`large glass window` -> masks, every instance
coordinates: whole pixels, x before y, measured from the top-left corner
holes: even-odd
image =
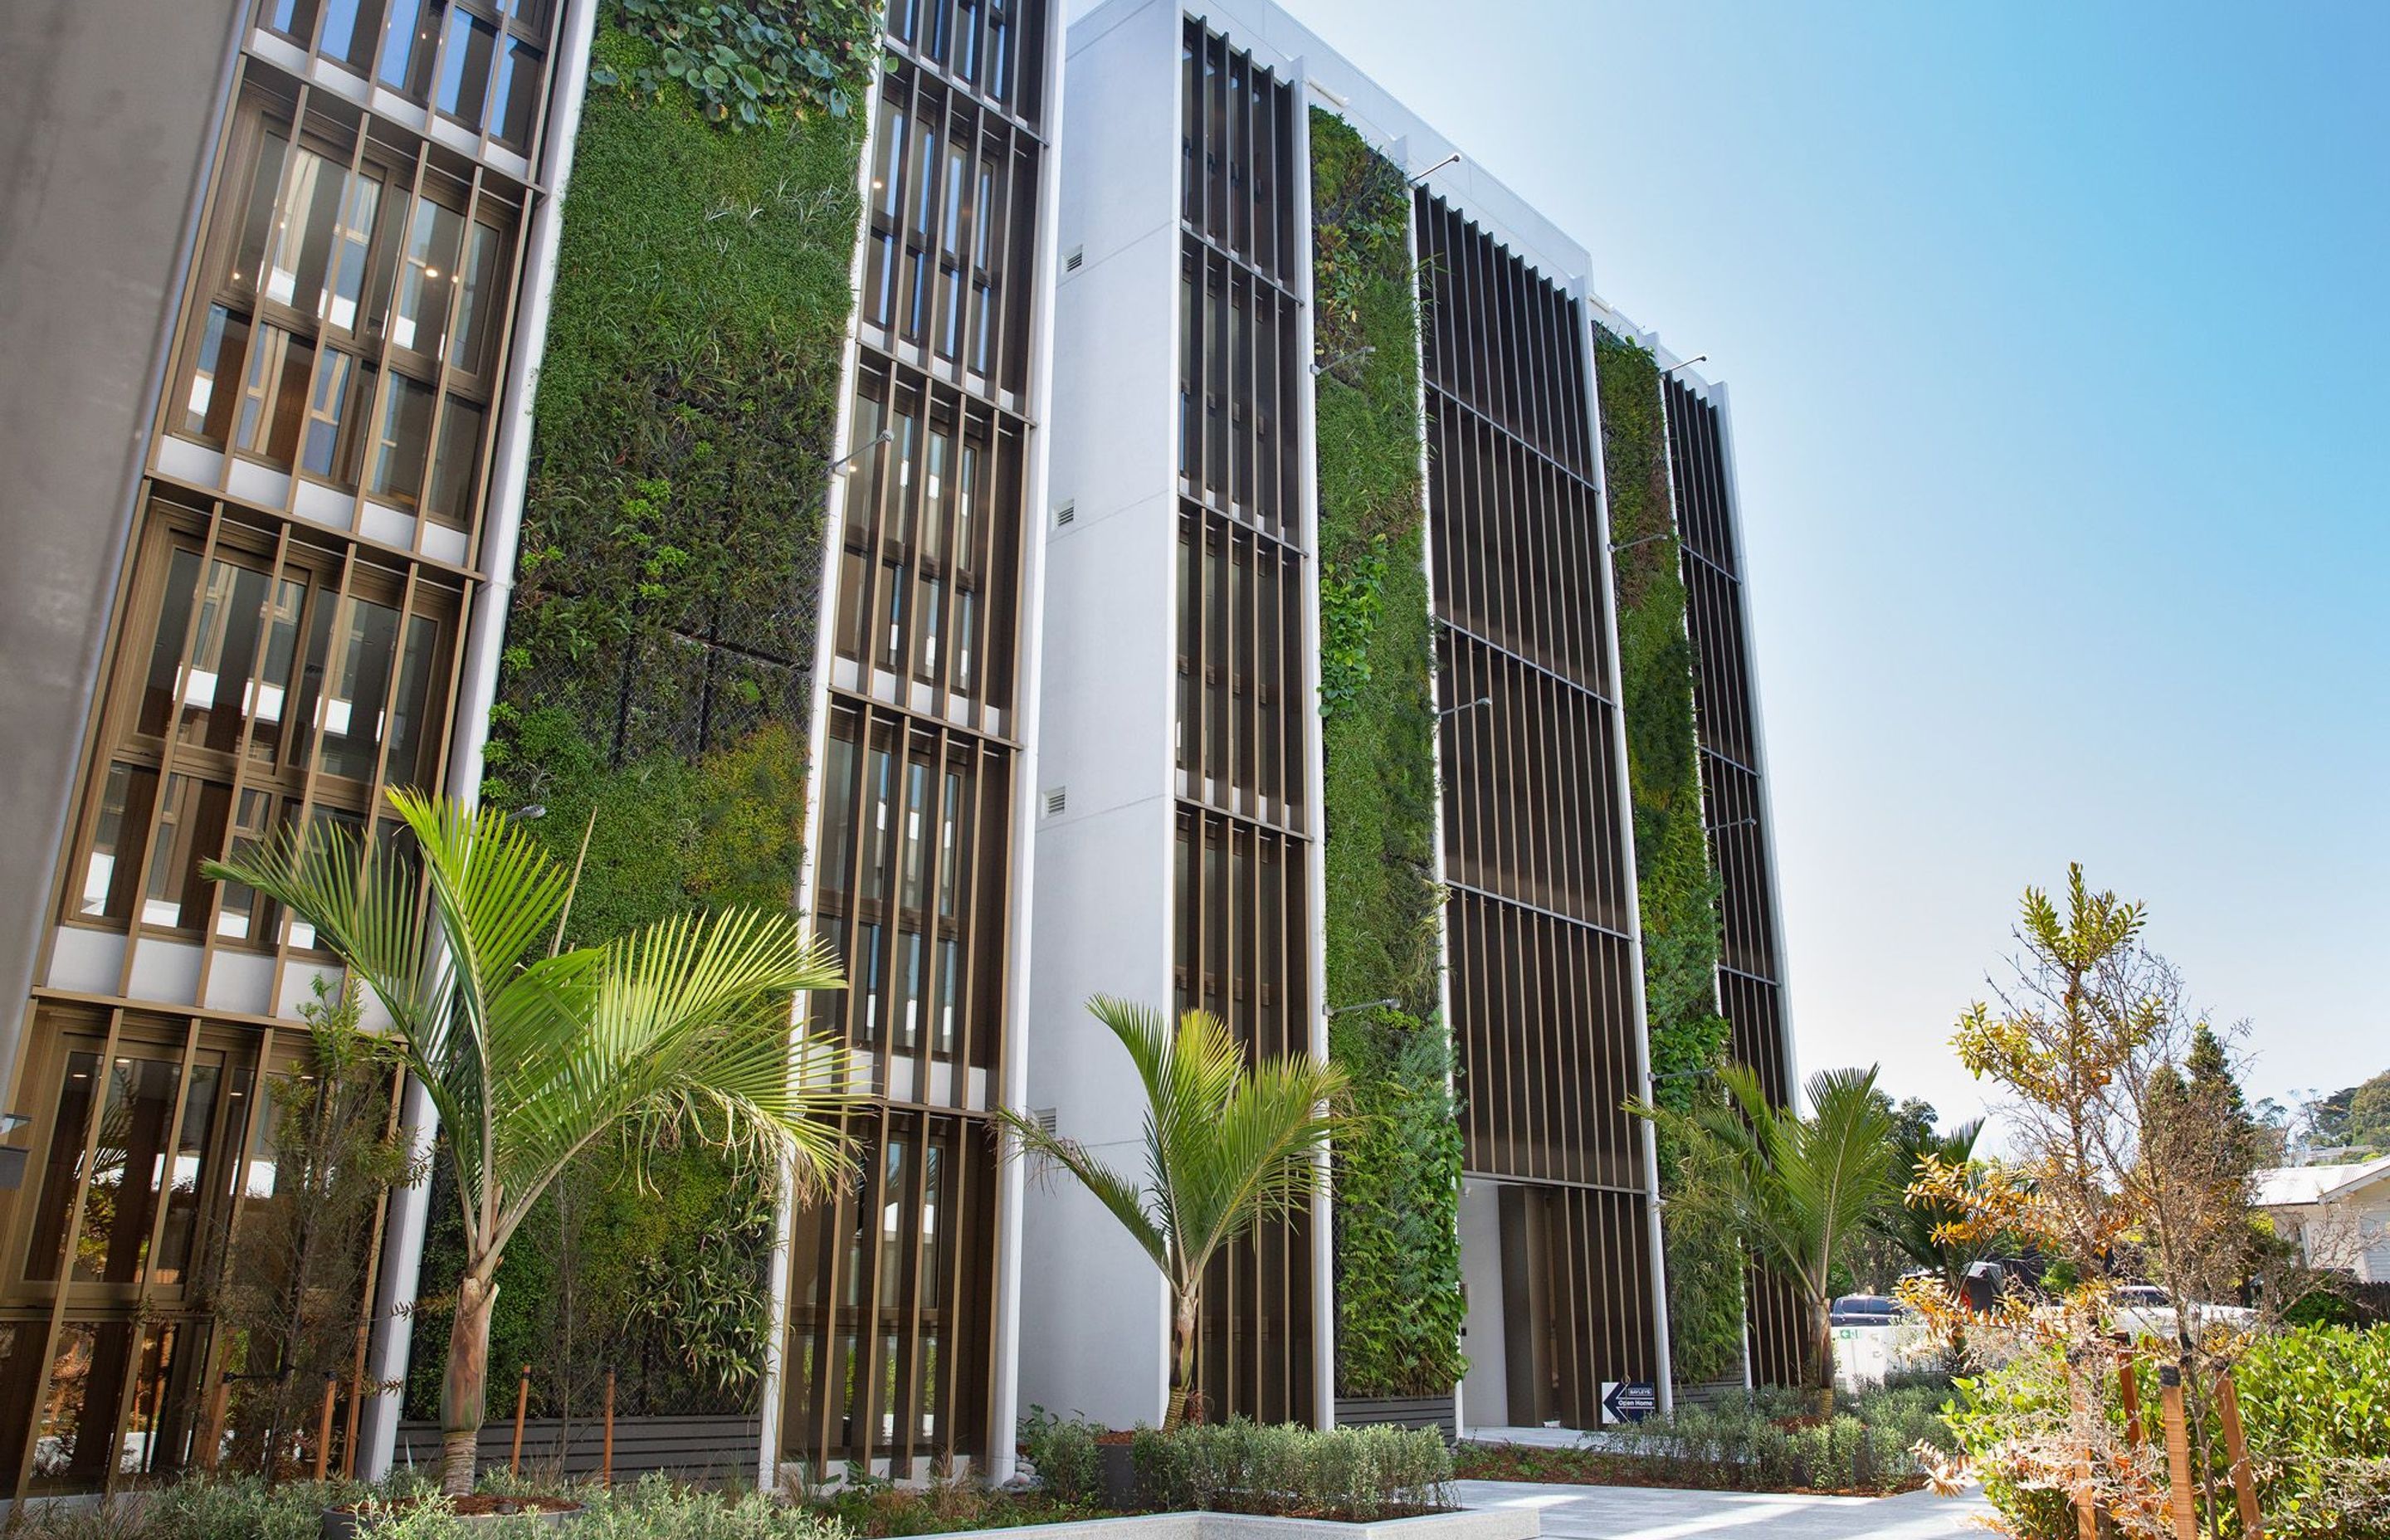
[[[292,539],[275,547],[228,520],[217,520],[212,547],[205,526],[169,513],[145,544],[103,725],[103,769],[96,772],[67,907],[71,919],[192,932],[239,944],[272,945],[278,918],[253,892],[207,882],[199,864],[266,837],[311,805],[315,818],[349,819],[360,831],[376,786],[429,786],[437,780],[455,602],[453,594],[418,582],[412,599],[397,575]]]
[[[481,200],[440,172],[383,160],[379,142],[358,151],[351,130],[297,133],[263,96],[253,98],[237,137],[218,230],[202,260],[207,289],[186,332],[168,428],[180,435],[381,500],[462,530],[471,527],[511,276],[512,216],[501,199]]]

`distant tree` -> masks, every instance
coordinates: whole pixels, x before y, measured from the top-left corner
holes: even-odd
[[[2345,1092],[2348,1101],[2344,1135],[2346,1143],[2378,1149],[2390,1149],[2390,1071],[2384,1071]]]
[[[1932,1273],[1952,1290],[1959,1289],[1970,1266],[1996,1250],[1998,1238],[1968,1236],[1963,1227],[1967,1209],[1943,1196],[1896,1191],[1870,1223],[1907,1264]],[[1903,1122],[1895,1137],[1896,1182],[1904,1188],[1934,1162],[1962,1173],[1975,1166],[1975,1149],[1985,1124],[1981,1119],[1968,1121],[1942,1133],[1934,1129],[1930,1105],[1923,1123]]]

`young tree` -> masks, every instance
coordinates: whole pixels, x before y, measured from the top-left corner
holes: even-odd
[[[2197,1371],[2232,1346],[2229,1330],[2202,1308],[2226,1297],[2244,1277],[2251,1258],[2250,1183],[2258,1137],[2233,1078],[2228,1039],[2186,1006],[2180,975],[2145,944],[2145,909],[2089,886],[2074,865],[2061,904],[2043,889],[2026,890],[2012,977],[1960,1017],[1954,1043],[1969,1070],[2003,1085],[2012,1161],[1991,1166],[1929,1157],[1908,1190],[1911,1202],[1941,1204],[1952,1216],[1935,1231],[1945,1242],[1978,1242],[2006,1229],[2056,1258],[2069,1287],[2041,1305],[2012,1296],[1987,1316],[1968,1313],[1947,1289],[1906,1291],[1953,1341],[2005,1343],[2065,1367],[2059,1409],[2047,1416],[2019,1414],[2017,1429],[1981,1460],[2011,1485],[2062,1492],[2101,1512],[2125,1534],[2158,1535],[2165,1522],[2160,1458],[2148,1443],[2121,1439],[2100,1410],[2095,1392],[2114,1321],[2112,1288],[2136,1277],[2165,1287],[2177,1309],[2172,1356]],[[2208,1375],[2185,1374],[2194,1443],[2204,1445]]]
[[[1164,1427],[1180,1424],[1192,1381],[1201,1281],[1213,1257],[1227,1242],[1250,1233],[1266,1218],[1293,1211],[1319,1188],[1325,1151],[1349,1089],[1342,1069],[1298,1054],[1260,1060],[1252,1066],[1222,1020],[1198,1009],[1182,1014],[1175,1031],[1158,1011],[1100,995],[1087,1007],[1128,1051],[1146,1093],[1145,1170],[1142,1182],[1099,1161],[1085,1147],[1009,1110],[998,1114],[1018,1141],[1017,1153],[1050,1161],[1071,1174],[1112,1213],[1164,1275],[1173,1297],[1171,1374]]]
[[[1745,1066],[1730,1065],[1718,1077],[1728,1097],[1682,1114],[1641,1105],[1635,1110],[1672,1125],[1687,1141],[1701,1143],[1722,1157],[1720,1170],[1736,1225],[1750,1253],[1798,1290],[1810,1315],[1813,1350],[1811,1385],[1821,1415],[1831,1415],[1835,1387],[1831,1307],[1834,1277],[1862,1240],[1869,1219],[1895,1189],[1894,1112],[1876,1089],[1876,1069],[1819,1072],[1807,1082],[1808,1116],[1769,1103],[1755,1074]]]
[[[264,1113],[271,1130],[270,1189],[245,1204],[234,1247],[242,1265],[226,1271],[217,1318],[234,1344],[226,1367],[239,1376],[232,1393],[233,1459],[272,1478],[313,1423],[326,1377],[350,1378],[367,1325],[366,1266],[376,1219],[385,1194],[421,1174],[391,1118],[395,1060],[383,1042],[359,1030],[360,995],[353,980],[334,988],[318,982],[314,999],[300,1007],[311,1042],[308,1060],[300,1070],[267,1081]]]
[[[777,1151],[799,1191],[817,1190],[851,1163],[841,1125],[850,1072],[843,1045],[796,1036],[790,1023],[794,992],[841,986],[836,967],[789,915],[740,909],[670,918],[598,948],[559,948],[575,879],[507,815],[395,790],[389,797],[420,849],[419,867],[318,824],[204,870],[210,878],[246,884],[304,918],[391,1015],[392,1048],[436,1108],[467,1238],[442,1393],[443,1490],[457,1496],[470,1492],[486,1392],[488,1333],[496,1271],[508,1242],[548,1187],[581,1151],[611,1136],[649,1144],[684,1133],[752,1154]],[[430,889],[429,921],[418,905],[424,878]]]

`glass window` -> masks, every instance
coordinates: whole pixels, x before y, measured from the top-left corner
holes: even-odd
[[[494,137],[520,149],[529,143],[544,68],[543,52],[522,38],[508,36],[501,45],[495,79],[490,93],[487,128]]]
[[[319,765],[324,773],[358,780],[370,780],[379,761],[385,721],[385,700],[396,651],[398,611],[386,606],[353,597],[347,604],[345,623],[337,628],[338,642],[330,657],[315,723],[320,740]],[[422,701],[411,702],[408,714],[419,718]]]
[[[423,752],[434,737],[430,725],[440,628],[431,619],[418,615],[409,618],[397,689],[392,700],[385,777],[390,785],[402,787],[425,781]]]
[[[928,808],[928,766],[918,761],[907,763],[905,789],[901,904],[907,911],[920,908],[924,900],[925,841]]]
[[[317,51],[325,57],[335,58],[362,72],[369,68],[371,51],[379,32],[381,7],[378,0],[329,0]]]
[[[855,748],[848,739],[833,736],[829,741],[822,815],[823,837],[819,884],[829,892],[844,890],[854,827],[853,802]]]
[[[76,912],[86,917],[126,919],[132,912],[132,892],[141,851],[146,847],[147,828],[158,779],[155,770],[118,763],[110,767],[86,862]]]
[[[133,1322],[71,1321],[62,1325],[52,1354],[48,1392],[42,1405],[33,1457],[34,1487],[38,1490],[96,1490],[106,1482],[117,1447],[115,1429],[122,1400],[122,1380],[132,1348]]]
[[[383,83],[418,102],[426,99],[436,45],[440,0],[392,0],[389,24],[378,76]]]
[[[193,350],[190,375],[183,393],[184,403],[178,427],[182,433],[222,448],[228,440],[239,395],[236,385],[243,369],[249,329],[248,318],[218,304],[211,306],[199,343]]]
[[[309,45],[313,34],[316,12],[315,0],[265,0],[262,23],[265,29],[298,43],[302,47]]]
[[[83,1142],[100,1060],[96,1052],[70,1054],[67,1082],[61,1090],[25,1275],[32,1281],[55,1281],[66,1271],[80,1283],[138,1283],[148,1263],[151,1224],[168,1178],[197,1202],[199,1165],[213,1114],[216,1069],[211,1064],[193,1078],[186,1114],[179,1126],[173,1117],[182,1068],[177,1060],[120,1054],[109,1066],[71,1268],[66,1251],[70,1216],[84,1170]],[[188,1257],[188,1206],[176,1255],[160,1252],[161,1269],[171,1264],[176,1275]]]
[[[452,395],[448,398],[442,419],[424,510],[434,521],[460,531],[468,526],[478,476],[484,414],[482,408]]]
[[[306,427],[301,451],[301,467],[307,472],[353,491],[364,434],[360,426],[368,410],[378,373],[375,366],[328,348],[321,354],[311,391]]]
[[[495,27],[456,6],[449,10],[438,103],[441,111],[478,127],[482,120],[497,39]]]
[[[220,558],[210,562],[204,589],[198,587],[199,555],[178,547],[170,564],[135,730],[227,753],[236,749],[243,725],[251,725],[251,755],[270,762],[279,745],[294,659],[298,619],[306,596],[305,584],[289,578],[274,584],[264,572]],[[196,629],[190,623],[195,598],[198,610]]]
[[[380,183],[368,173],[352,176],[347,169],[302,147],[289,156],[289,171],[276,199],[270,238],[262,254],[246,250],[236,259],[236,273],[262,272],[261,295],[267,301],[309,314],[341,330],[355,330],[376,212],[379,205]],[[280,142],[269,135],[267,150],[261,155],[244,240],[256,236],[255,213],[266,173],[283,160]]]
[[[240,452],[286,468],[292,464],[305,411],[313,352],[307,343],[281,327],[261,325],[242,381],[239,412],[233,447]]]
[[[411,507],[421,492],[435,393],[431,388],[393,371],[388,378],[375,433],[367,491],[374,495]]]
[[[499,328],[497,308],[503,298],[498,292],[499,266],[504,248],[504,237],[496,227],[478,220],[472,225],[462,269],[456,323],[455,366],[475,376],[486,370],[492,343]]]
[[[453,296],[460,281],[455,270],[465,220],[455,212],[432,200],[418,198],[411,214],[390,329],[393,344],[433,356],[442,356]]]

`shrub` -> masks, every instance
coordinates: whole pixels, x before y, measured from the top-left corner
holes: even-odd
[[[1101,1498],[1100,1457],[1096,1444],[1099,1425],[1082,1419],[1063,1418],[1034,1405],[1022,1423],[1022,1441],[1023,1450],[1047,1492],[1060,1501],[1074,1505],[1096,1506]]]
[[[384,1508],[387,1518],[371,1531],[376,1540],[533,1540],[558,1533],[531,1519],[468,1526],[458,1521],[446,1500],[427,1496],[422,1482],[404,1477],[376,1487],[358,1483],[289,1482],[269,1488],[262,1481],[194,1478],[162,1488],[137,1505],[122,1503],[104,1508],[35,1510],[18,1520],[8,1534],[38,1540],[315,1540],[325,1508],[356,1502]],[[503,1479],[483,1485],[520,1495],[566,1495],[585,1504],[585,1511],[570,1529],[574,1540],[848,1540],[848,1531],[834,1516],[778,1504],[754,1491],[726,1494],[688,1487],[657,1475],[611,1490]]]
[[[1139,1428],[1133,1443],[1132,1457],[1140,1505],[1158,1510],[1198,1508],[1278,1516],[1322,1517],[1364,1521],[1450,1507],[1451,1453],[1437,1431],[1373,1426],[1318,1431],[1292,1424],[1260,1424],[1234,1418],[1222,1424],[1189,1424],[1170,1431]]]
[[[2233,1370],[2266,1532],[2282,1539],[2390,1540],[2390,1330],[2306,1327],[2261,1337],[2251,1342]],[[1957,1381],[1961,1399],[1947,1418],[1988,1496],[2015,1533],[2028,1540],[2071,1540],[2075,1527],[2069,1498],[2035,1471],[2033,1453],[2055,1441],[2066,1422],[2068,1401],[2063,1359],[2055,1347],[2019,1356],[1982,1375]],[[2211,1481],[2194,1486],[2217,1495],[2216,1534],[2240,1534],[2225,1450],[2211,1417],[2199,1423],[2212,1436],[2196,1454],[2208,1464]],[[2122,1430],[2123,1414],[2113,1394],[2106,1408],[2111,1430]],[[2144,1372],[2144,1405],[2155,1405],[2154,1388]]]
[[[1687,1406],[1675,1415],[1606,1431],[1608,1444],[1657,1468],[1646,1470],[1664,1484],[1763,1491],[1805,1488],[1831,1491],[1895,1491],[1916,1484],[1923,1471],[1912,1450],[1919,1440],[1952,1448],[1951,1436],[1940,1418],[1950,1391],[1948,1381],[1916,1380],[1895,1388],[1872,1388],[1857,1396],[1840,1395],[1834,1417],[1821,1421],[1810,1415],[1806,1396],[1764,1389],[1746,1403],[1715,1407]]]

